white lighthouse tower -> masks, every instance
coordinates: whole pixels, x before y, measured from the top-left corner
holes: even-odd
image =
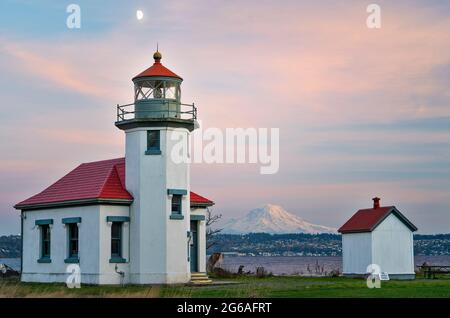
[[[182,78],[165,67],[160,63],[162,55],[158,51],[153,54],[154,61],[153,65],[133,78],[134,88],[134,103],[118,107],[118,118],[115,124],[118,128],[125,131],[126,137],[125,167],[126,173],[126,188],[132,195],[134,200],[130,207],[130,265],[129,272],[130,282],[138,284],[157,283],[187,283],[191,278],[191,270],[189,257],[190,231],[190,178],[189,163],[172,159],[172,151],[175,146],[179,147],[180,142],[187,142],[189,134],[194,128],[196,119],[196,109],[194,105],[181,104],[181,86]]]

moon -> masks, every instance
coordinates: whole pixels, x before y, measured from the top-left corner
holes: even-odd
[[[142,10],[137,10],[136,13],[136,17],[138,20],[142,20],[144,16],[144,14]]]

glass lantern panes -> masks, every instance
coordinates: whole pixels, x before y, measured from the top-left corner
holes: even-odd
[[[145,80],[135,83],[135,101],[141,100],[156,99],[163,99],[180,100],[180,83],[175,81],[165,80]]]

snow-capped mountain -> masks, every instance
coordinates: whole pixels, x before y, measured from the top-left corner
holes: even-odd
[[[337,233],[336,229],[307,222],[301,218],[284,210],[281,206],[271,204],[267,204],[261,208],[253,209],[241,218],[231,219],[223,225],[223,229],[222,233],[231,234],[258,233],[270,233],[274,234],[295,233]]]

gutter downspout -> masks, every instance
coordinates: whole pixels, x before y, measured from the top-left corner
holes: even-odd
[[[23,265],[23,231],[24,233],[23,228],[24,213],[22,209],[21,212],[20,216],[21,220],[21,251],[20,256],[21,254],[20,269],[20,277],[22,281]]]

